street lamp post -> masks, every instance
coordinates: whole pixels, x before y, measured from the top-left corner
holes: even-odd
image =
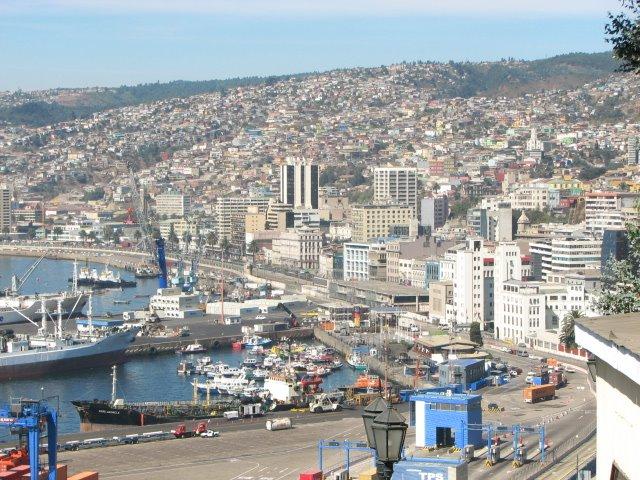
[[[375,450],[375,444],[373,436],[373,430],[372,428],[373,422],[377,416],[385,411],[389,407],[383,397],[376,397],[364,410],[362,416],[364,424],[367,441],[369,447]]]
[[[393,465],[399,461],[403,450],[406,433],[408,426],[404,418],[392,407],[391,403],[386,403],[383,398],[378,398],[365,408],[365,412],[362,415],[369,445],[376,452],[378,473],[383,480],[389,480],[393,472]],[[374,412],[379,413],[372,419]]]

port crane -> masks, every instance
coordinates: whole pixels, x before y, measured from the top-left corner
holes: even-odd
[[[289,326],[290,328],[294,328],[299,326],[299,323],[296,315],[283,303],[278,303],[277,308],[279,308],[283,310],[289,314],[289,320],[288,318]]]
[[[0,426],[9,428],[12,433],[22,435],[26,434],[28,438],[28,450],[30,470],[30,480],[36,480],[43,478],[40,474],[40,460],[39,456],[41,443],[40,442],[45,423],[46,424],[48,464],[48,480],[57,480],[57,428],[58,424],[57,411],[48,405],[45,400],[20,399],[10,399],[10,405],[0,406]]]
[[[43,260],[46,257],[43,255],[38,258],[25,272],[19,279],[16,274],[12,276],[12,280],[11,293],[15,294],[19,293],[20,289]]]
[[[158,284],[159,288],[167,288],[168,284],[167,279],[167,270],[165,254],[165,244],[164,239],[160,236],[154,240],[153,234],[144,205],[144,200],[139,193],[135,174],[132,166],[129,164],[129,170],[131,185],[131,191],[133,203],[136,212],[136,216],[140,225],[142,235],[140,245],[142,250],[151,254],[155,264],[159,269]]]

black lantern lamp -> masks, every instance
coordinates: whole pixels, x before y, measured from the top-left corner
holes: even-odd
[[[374,439],[372,426],[375,418],[388,409],[388,405],[383,397],[377,397],[365,408],[362,414],[368,446],[373,449],[376,448]]]
[[[393,464],[399,461],[401,457],[404,445],[406,433],[408,426],[403,417],[389,404],[387,409],[376,417],[372,423],[373,437],[378,460],[380,467],[384,467],[381,476],[386,479],[390,478],[393,471]]]

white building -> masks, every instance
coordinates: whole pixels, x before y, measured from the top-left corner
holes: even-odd
[[[200,317],[204,315],[204,311],[200,308],[199,295],[185,293],[179,288],[165,288],[156,290],[158,294],[151,296],[149,308],[153,311],[161,318],[177,318],[179,319]]]
[[[600,192],[590,192],[585,195],[585,211],[586,229],[590,232],[601,235],[605,229],[617,229],[624,228],[626,224],[638,218],[636,204],[640,197],[639,194],[619,192],[602,191]]]
[[[544,210],[549,204],[549,186],[545,183],[533,183],[519,187],[509,195],[509,200],[513,209]]]
[[[463,248],[458,248],[455,252],[454,293],[453,304],[455,312],[455,320],[458,325],[470,324],[475,321],[480,323],[483,330],[493,322],[493,259],[485,249],[483,238],[469,238]]]
[[[385,270],[385,280],[386,278],[386,244],[382,243],[344,243],[344,250],[343,279],[347,281],[352,280],[356,280],[361,281],[375,279],[371,277],[377,276],[375,271],[381,269],[383,262]],[[372,276],[372,267],[374,271]]]
[[[293,230],[289,230],[281,233],[279,237],[273,240],[272,244],[273,254],[273,263],[297,268],[318,270],[319,266],[319,260],[322,244],[322,233],[318,230],[307,227],[304,227]]]
[[[583,236],[560,236],[551,238],[542,239],[531,242],[529,247],[532,256],[533,268],[533,276],[538,279],[546,280],[550,273],[578,269],[599,269],[601,261],[601,253],[602,239]]]
[[[155,197],[156,204],[155,208],[157,215],[162,215],[184,217],[189,215],[191,208],[191,200],[190,196],[182,194],[178,192],[169,192],[164,194],[160,194]]]
[[[589,367],[595,369],[597,392],[597,473],[597,478],[607,479],[628,480],[640,478],[640,462],[638,458],[637,446],[640,442],[640,359],[640,314],[629,314],[577,320],[575,330],[577,343],[595,356],[595,363]]]
[[[395,203],[412,207],[414,212],[417,210],[417,195],[418,191],[417,180],[417,172],[416,168],[393,167],[378,167],[374,169],[374,203],[382,204],[387,203]]]
[[[259,213],[265,213],[269,205],[269,198],[263,197],[219,197],[216,201],[215,211],[216,227],[219,239],[226,238],[230,239],[233,233],[234,220],[245,217],[250,206],[255,206]]]

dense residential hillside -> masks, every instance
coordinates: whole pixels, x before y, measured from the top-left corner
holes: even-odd
[[[438,68],[426,70],[418,67],[425,62],[410,63],[416,67],[406,69],[401,81],[420,89],[431,89],[435,97],[468,97],[477,95],[492,96],[513,96],[545,89],[557,89],[574,88],[588,82],[605,77],[615,71],[617,65],[610,52],[592,54],[578,53],[562,55],[540,60],[530,61],[505,60],[497,62],[453,62],[438,64],[428,63]],[[231,88],[256,85],[266,85],[281,81],[304,78],[315,73],[266,77],[253,77],[203,81],[178,81],[111,88],[76,89],[59,89],[42,92],[13,92],[0,97],[0,122],[38,126],[84,117],[98,111],[172,98],[183,97],[212,92],[222,92]],[[341,69],[342,74],[351,74],[356,78],[362,76],[373,77],[386,75],[391,67]]]

